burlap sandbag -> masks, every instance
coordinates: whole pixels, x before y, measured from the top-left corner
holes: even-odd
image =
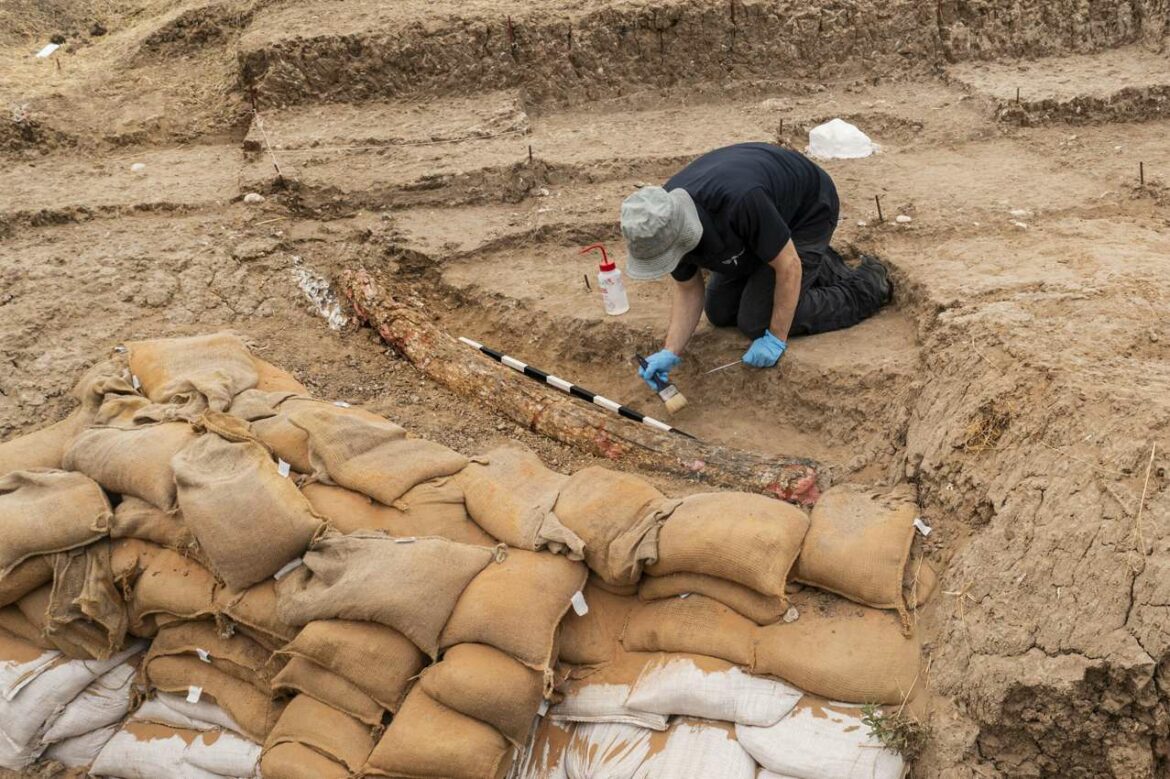
[[[268,691],[272,678],[269,662],[271,653],[256,641],[242,634],[222,635],[216,623],[210,620],[179,621],[161,627],[151,644],[147,657],[147,662],[157,657],[182,655],[195,657],[213,666],[226,674],[249,684],[264,692]]]
[[[336,414],[323,409],[307,409],[289,414],[290,421],[308,434],[310,458],[317,479],[361,492],[387,505],[392,504],[412,488],[429,480],[455,474],[468,463],[464,456],[442,445],[422,439],[401,437],[401,428],[383,420],[376,423],[356,416]]]
[[[755,635],[760,628],[750,620],[718,602],[700,595],[646,602],[630,613],[622,640],[623,647],[630,651],[652,652],[656,651],[693,653],[715,657],[748,667],[752,666]]]
[[[253,433],[280,458],[288,462],[293,470],[310,475],[314,471],[309,454],[309,434],[292,422],[292,415],[300,411],[312,410],[324,415],[350,417],[364,421],[377,428],[405,438],[405,430],[383,418],[361,408],[345,406],[287,391],[262,391],[256,389],[243,392],[234,399],[229,414],[250,422]]]
[[[140,575],[155,558],[164,551],[164,548],[152,543],[138,539],[124,538],[111,541],[111,565],[115,581],[124,594],[128,594]]]
[[[288,562],[302,554],[323,524],[293,482],[279,474],[277,466],[263,446],[253,441],[230,441],[208,432],[172,459],[178,491],[179,504],[184,520],[195,536],[217,575],[233,590],[245,589],[276,573]]]
[[[870,491],[847,485],[842,485],[826,490],[811,513],[811,524],[796,566],[795,576],[797,580],[843,596],[874,608],[896,609],[907,621],[907,610],[903,592],[903,581],[915,531],[916,506],[904,494]]]
[[[129,380],[129,372],[123,359],[104,361],[90,368],[69,393],[80,403],[69,416],[42,429],[0,443],[0,477],[18,470],[49,469],[61,469],[65,452],[75,437],[91,423],[106,394],[134,393]]]
[[[102,540],[83,548],[57,554],[52,557],[53,579],[46,609],[45,633],[52,642],[58,643],[62,640],[81,649],[80,653],[71,652],[62,647],[66,654],[83,659],[107,659],[122,647],[128,630],[128,616],[125,604],[115,582],[111,564],[109,541]]]
[[[347,680],[388,711],[397,711],[412,680],[423,667],[426,657],[407,637],[392,628],[373,622],[332,619],[309,622],[282,651],[282,655],[308,659]]]
[[[375,744],[375,740],[371,728],[359,721],[309,696],[299,695],[290,701],[270,733],[264,746],[265,752],[280,744],[294,743],[308,746],[356,772],[366,761]]]
[[[514,548],[537,551],[547,548],[552,552],[565,554],[572,560],[584,560],[584,541],[562,524],[553,511],[560,490],[568,480],[567,476],[548,469],[534,453],[506,445],[474,459],[455,477],[464,492],[468,512],[476,523],[494,537]]]
[[[164,615],[185,619],[195,619],[214,615],[216,582],[210,571],[195,561],[171,550],[156,547],[157,551],[151,549],[140,574],[134,579],[127,602],[130,619],[130,632],[137,636],[151,637],[156,634]],[[120,575],[115,564],[115,576]],[[115,562],[119,559],[115,553]]]
[[[225,618],[236,624],[238,628],[271,651],[276,651],[297,635],[298,628],[281,620],[277,609],[276,580],[269,579],[241,592],[221,588],[216,591],[216,604],[221,620]]]
[[[578,665],[598,665],[611,661],[620,648],[619,643],[628,615],[638,602],[635,597],[615,595],[597,587],[591,581],[583,591],[588,610],[586,614],[580,616],[574,611],[568,612],[562,621],[558,647],[559,658],[561,662]]]
[[[96,659],[102,653],[108,658],[111,654],[109,648],[109,635],[98,626],[84,621],[80,621],[54,626],[50,616],[50,606],[53,587],[47,585],[30,593],[15,604],[28,622],[48,643],[68,658],[83,661]],[[56,628],[50,632],[51,626]]]
[[[109,426],[91,427],[77,436],[64,456],[64,467],[89,476],[110,492],[138,497],[162,509],[173,508],[175,500],[174,473],[171,466],[172,458],[195,439],[196,434],[186,422],[173,422],[132,428]]]
[[[193,418],[207,408],[224,412],[235,395],[256,385],[259,378],[252,356],[243,341],[233,333],[222,333],[184,338],[159,339],[127,343],[131,371],[139,379],[143,393],[154,402],[174,405],[188,418]]]
[[[291,625],[303,625],[318,619],[347,619],[379,622],[403,633],[431,658],[437,657],[440,635],[465,587],[494,560],[495,550],[461,544],[438,538],[394,539],[378,534],[358,534],[322,537],[304,557],[304,565],[289,573],[277,586],[280,619]]]
[[[621,585],[635,584],[642,573],[643,563],[656,560],[659,524],[680,501],[669,499],[640,477],[598,467],[589,467],[574,474],[563,487],[556,504],[555,513],[562,523],[585,542],[585,559],[590,569],[607,583]]]
[[[442,478],[423,483],[411,489],[391,506],[385,506],[361,493],[341,487],[317,483],[306,484],[301,490],[316,512],[327,519],[332,527],[342,533],[378,531],[397,537],[438,536],[462,543],[483,546],[495,546],[497,541],[472,521],[465,506],[462,489],[449,478]]]
[[[473,579],[458,600],[442,635],[441,648],[464,643],[480,643],[495,647],[533,668],[546,669],[552,666],[557,627],[570,606],[573,595],[584,588],[587,573],[583,564],[549,552],[533,552],[511,549],[502,563],[489,566]]]
[[[65,451],[79,432],[88,424],[88,419],[83,413],[75,412],[64,419],[37,431],[0,443],[0,476],[19,470],[44,469],[61,469]]]
[[[526,742],[544,696],[545,678],[543,673],[525,666],[499,650],[480,644],[460,644],[447,649],[442,660],[424,671],[419,682],[426,694],[437,702],[455,711],[491,725],[519,748]]]
[[[83,546],[99,539],[107,533],[112,513],[109,503],[99,484],[81,474],[62,471],[41,470],[37,471],[16,471],[0,477],[0,560],[0,581],[11,572],[16,566],[31,556],[63,551]]]
[[[110,530],[111,539],[128,538],[136,538],[166,547],[179,550],[190,549],[194,543],[194,536],[186,525],[178,511],[165,511],[135,496],[125,496],[114,510]]]
[[[653,653],[644,653],[619,651],[611,662],[596,667],[575,669],[569,680],[558,688],[563,692],[563,699],[549,710],[549,718],[563,722],[602,723],[620,723],[660,731],[667,729],[668,716],[629,708],[625,705],[633,686],[647,665],[655,661],[660,655]]]
[[[56,646],[45,637],[40,627],[29,620],[20,609],[19,601],[16,604],[0,609],[0,631],[15,639],[28,643],[45,650],[57,650]]]
[[[916,636],[905,637],[897,614],[865,607],[809,589],[793,597],[793,604],[799,611],[799,620],[758,629],[753,672],[778,677],[808,692],[834,700],[850,703],[902,703],[912,690],[922,686],[915,683],[920,663],[920,645]]]
[[[140,668],[144,687],[188,696],[192,687],[201,687],[201,694],[227,712],[249,738],[262,743],[280,715],[284,705],[252,685],[238,679],[195,656],[186,655],[148,657]]]
[[[499,779],[506,775],[511,763],[513,748],[495,728],[477,720],[458,713],[436,702],[416,684],[371,754],[363,773],[384,776],[417,779]]]
[[[787,609],[787,598],[766,595],[737,583],[728,580],[696,573],[676,573],[663,576],[645,576],[640,582],[639,599],[649,601],[675,597],[688,593],[702,595],[726,605],[759,625],[773,624],[781,618]]]
[[[52,581],[53,571],[50,555],[40,555],[27,558],[15,566],[5,575],[0,578],[0,607],[8,606],[34,590]]]
[[[307,695],[372,727],[380,727],[384,712],[380,705],[349,681],[315,663],[302,657],[292,657],[280,672],[273,678],[272,689],[275,693],[286,695]]]
[[[729,492],[692,495],[686,498],[674,510],[659,532],[657,561],[647,566],[646,573],[659,576],[675,573],[699,573],[732,581],[767,595],[783,598],[788,574],[800,550],[809,522],[804,512],[787,503],[757,494]]]
[[[265,392],[289,392],[302,395],[309,395],[309,390],[288,372],[267,361],[253,355],[252,360],[253,366],[257,373],[258,378],[254,389]]]
[[[264,779],[348,779],[352,774],[345,766],[302,744],[293,742],[283,742],[264,751],[260,761],[260,771]]]
[[[595,572],[590,570],[588,581],[589,585],[614,595],[626,597],[633,597],[637,595],[639,587],[639,582],[637,581],[621,584],[617,584],[606,581]]]
[[[907,603],[919,608],[923,607],[932,597],[938,586],[938,575],[932,566],[923,560],[911,561],[907,568],[906,576],[903,585],[903,591]]]

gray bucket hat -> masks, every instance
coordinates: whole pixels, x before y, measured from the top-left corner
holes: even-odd
[[[627,275],[636,280],[655,279],[674,271],[682,257],[697,246],[702,234],[702,225],[695,204],[687,191],[680,188],[668,192],[659,186],[646,186],[626,198],[621,205],[621,231],[628,248]]]

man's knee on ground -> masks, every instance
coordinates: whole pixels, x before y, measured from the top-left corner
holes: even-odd
[[[729,327],[736,324],[738,306],[732,304],[732,301],[725,301],[708,296],[705,302],[705,312],[708,320],[714,327]]]
[[[753,340],[762,336],[770,325],[770,311],[767,316],[763,316],[761,312],[753,312],[741,309],[737,318],[736,324],[741,333]]]

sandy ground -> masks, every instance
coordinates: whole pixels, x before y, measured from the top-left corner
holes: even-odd
[[[82,3],[4,8],[0,30],[0,330],[0,439],[30,431],[65,414],[74,377],[124,339],[234,328],[322,396],[367,403],[416,432],[471,453],[517,439],[564,471],[591,461],[433,386],[354,324],[332,329],[305,284],[364,264],[421,297],[444,329],[483,341],[654,414],[662,408],[632,373],[630,356],[658,348],[669,304],[666,284],[632,285],[630,314],[605,317],[581,245],[602,239],[621,258],[616,205],[640,183],[661,181],[692,156],[723,143],[765,139],[803,148],[809,127],[839,115],[869,131],[883,150],[871,159],[827,162],[844,203],[837,241],[847,255],[873,251],[894,268],[896,303],[857,329],[797,340],[777,370],[702,372],[741,356],[744,338],[703,324],[676,379],[691,403],[673,422],[703,438],[755,451],[817,457],[838,480],[913,485],[933,533],[927,549],[942,573],[942,593],[923,615],[925,715],[933,736],[916,776],[1165,776],[1170,758],[1170,508],[1166,452],[1170,444],[1169,120],[1163,118],[1170,60],[1157,50],[1167,19],[1138,2],[1139,13],[1025,2],[997,15],[858,5],[852,17],[820,8],[821,41],[790,52],[817,15],[757,4],[668,3],[654,16],[643,2],[483,3]],[[30,57],[55,32],[68,38],[56,60]],[[1028,61],[1011,58],[1064,51],[1079,55]],[[675,493],[697,486],[653,477]],[[268,196],[260,205],[240,202],[252,190]],[[690,71],[663,56],[684,51]]]

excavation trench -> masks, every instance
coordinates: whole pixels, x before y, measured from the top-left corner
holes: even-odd
[[[845,332],[795,340],[779,371],[758,372],[739,366],[704,377],[703,372],[736,359],[747,345],[744,336],[702,325],[675,380],[691,403],[668,421],[708,441],[762,454],[812,457],[832,481],[915,485],[924,521],[936,530],[920,543],[927,560],[941,572],[942,594],[917,615],[925,649],[923,706],[938,729],[919,769],[927,773],[972,760],[1010,775],[1089,776],[1161,766],[1169,700],[1160,673],[1169,654],[1159,628],[1150,570],[1126,548],[1131,518],[1107,497],[1132,483],[1142,457],[1140,444],[1129,447],[1131,465],[1108,475],[1075,445],[1086,417],[1076,412],[1076,400],[1054,390],[1061,382],[999,342],[962,307],[951,311],[931,301],[929,289],[909,281],[894,262],[900,293],[894,305],[872,320]],[[590,260],[577,254],[583,237],[570,229],[550,228],[494,240],[485,248],[442,256],[390,248],[397,291],[418,296],[438,327],[453,336],[464,335],[655,416],[665,410],[634,374],[631,356],[658,348],[669,305],[667,284],[631,284],[631,312],[608,318],[602,311]],[[1045,611],[1051,579],[1073,582],[1092,570],[1102,597],[1057,612]],[[1079,519],[1099,511],[1100,523]]]

